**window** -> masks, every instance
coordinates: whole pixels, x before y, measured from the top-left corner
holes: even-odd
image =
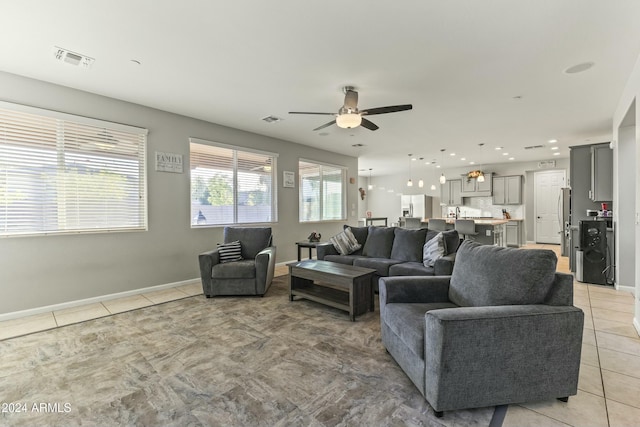
[[[0,102],[0,236],[135,230],[147,230],[145,166],[147,130],[119,124],[8,103]]]
[[[299,217],[301,222],[325,221],[334,220],[345,220],[346,171],[343,167],[319,164],[304,160],[299,160]]]
[[[256,151],[190,138],[191,198],[191,227],[218,225],[236,224],[267,223],[276,221],[276,154]]]

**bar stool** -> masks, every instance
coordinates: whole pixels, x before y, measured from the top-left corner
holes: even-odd
[[[428,228],[429,230],[440,231],[446,231],[447,227],[446,220],[442,219],[435,219],[431,218],[428,222]]]
[[[476,231],[475,222],[474,220],[465,220],[457,219],[455,222],[455,230],[458,230],[459,235],[463,236],[463,239],[467,239],[474,240],[468,236],[473,236],[478,235],[478,232]]]

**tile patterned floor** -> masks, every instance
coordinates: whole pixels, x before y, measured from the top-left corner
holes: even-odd
[[[633,297],[630,293],[616,291],[611,288],[574,282],[574,304],[585,311],[585,323],[582,358],[578,395],[571,397],[567,404],[556,401],[509,406],[503,423],[504,427],[551,426],[592,426],[599,427],[640,426],[640,338],[632,325],[634,305]],[[154,305],[195,295],[202,294],[199,283],[165,290],[37,315],[15,320],[0,322],[0,340],[29,334]],[[559,257],[558,271],[569,272],[567,257]],[[530,245],[529,247],[551,249],[558,252],[558,245]],[[281,266],[276,268],[276,276],[287,274],[287,266]]]

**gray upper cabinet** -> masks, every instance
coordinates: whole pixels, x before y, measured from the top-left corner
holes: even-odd
[[[518,205],[522,204],[522,175],[517,175],[513,176],[509,176],[493,177],[493,204],[498,205]]]
[[[595,202],[609,202],[613,200],[613,151],[608,144],[599,144],[591,146],[591,188],[589,194],[590,199]]]
[[[468,179],[464,176],[461,181],[462,187],[462,197],[484,197],[492,195],[493,180],[492,179],[492,173],[485,173],[485,178],[483,182],[479,182],[476,178]]]
[[[441,186],[441,204],[449,206],[455,206],[462,205],[462,180],[458,179],[459,180],[448,180],[443,184]]]

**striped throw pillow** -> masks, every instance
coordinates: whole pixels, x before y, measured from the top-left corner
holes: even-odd
[[[234,261],[242,260],[241,251],[241,244],[239,240],[231,242],[217,245],[219,256],[220,262],[223,263],[227,262]]]
[[[424,244],[423,249],[423,265],[426,267],[434,267],[436,260],[444,256],[446,251],[445,246],[444,235],[440,232],[435,236]]]
[[[361,248],[361,246],[358,242],[350,228],[348,227],[342,232],[331,238],[330,241],[336,249],[341,255],[347,255],[352,253]]]

